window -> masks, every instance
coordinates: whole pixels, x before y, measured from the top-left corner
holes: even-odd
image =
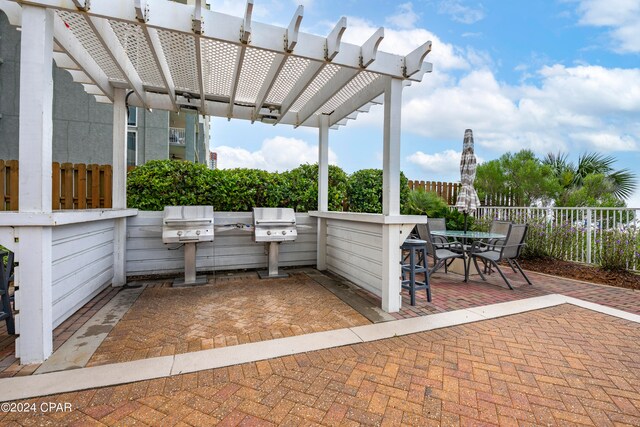
[[[127,166],[137,166],[137,131],[127,131]]]
[[[130,126],[137,126],[137,109],[138,108],[129,106],[128,109],[128,114],[127,125]]]

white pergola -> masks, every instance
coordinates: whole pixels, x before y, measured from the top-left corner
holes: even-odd
[[[175,111],[190,109],[204,115],[319,128],[319,189],[318,236],[318,269],[331,269],[331,250],[326,243],[331,221],[373,224],[382,228],[382,283],[380,291],[384,310],[392,312],[400,309],[399,252],[403,232],[425,218],[399,216],[401,103],[403,87],[431,72],[431,63],[423,62],[432,45],[427,42],[405,56],[377,51],[385,30],[379,29],[361,46],[340,41],[347,27],[346,17],[341,19],[326,37],[299,32],[304,7],[297,7],[286,29],[252,20],[253,0],[247,0],[244,17],[232,16],[203,8],[200,0],[193,6],[162,0],[0,0],[0,9],[6,12],[12,24],[21,26],[19,159],[20,163],[20,212],[0,215],[0,237],[9,236],[6,227],[19,228],[19,240],[12,234],[19,261],[20,300],[19,339],[15,350],[24,363],[45,360],[51,353],[51,291],[52,227],[61,223],[79,223],[106,218],[114,219],[112,284],[125,284],[126,217],[136,213],[126,208],[126,104],[145,108]],[[113,209],[108,212],[51,212],[52,122],[52,61],[72,75],[98,102],[113,103]],[[328,129],[340,127],[375,104],[384,103],[383,174],[383,215],[328,213]]]

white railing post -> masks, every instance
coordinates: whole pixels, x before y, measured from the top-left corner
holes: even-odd
[[[586,252],[587,264],[592,264],[592,232],[593,234],[592,227],[592,208],[587,208],[586,215],[587,240],[586,245],[587,245]]]

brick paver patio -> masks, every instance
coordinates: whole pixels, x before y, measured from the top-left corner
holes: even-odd
[[[4,425],[285,425],[597,425],[640,425],[640,329],[634,323],[569,305],[561,306],[460,326],[367,343],[155,380],[28,400],[38,406],[44,402],[71,403],[73,411],[56,413],[3,414],[0,421]]]
[[[201,289],[171,289],[167,280],[155,280],[133,308],[117,326],[90,360],[89,366],[193,351],[304,333],[367,324],[366,320],[304,274],[295,274],[292,279],[260,281],[254,272],[229,275],[222,273],[215,276],[216,292],[214,299],[195,297],[212,291],[211,285]],[[557,293],[640,314],[640,292],[632,290],[569,280],[563,278],[527,272],[534,284],[530,287],[517,275],[505,269],[515,287],[513,291],[508,289],[500,277],[495,273],[484,282],[474,275],[468,283],[463,283],[461,275],[439,272],[432,276],[433,301],[428,304],[424,291],[418,292],[417,306],[411,307],[407,292],[403,290],[403,306],[401,312],[393,315],[397,318],[406,318]],[[109,287],[54,331],[55,350],[120,290]],[[32,374],[40,365],[20,365],[14,355],[13,337],[6,334],[4,322],[0,322],[0,378]],[[355,290],[374,307],[381,307],[380,299],[364,290]],[[295,283],[288,287],[291,280]]]
[[[303,273],[296,273],[285,279],[260,280],[256,273],[249,273],[227,279],[222,274],[214,280],[212,285],[186,288],[172,288],[168,281],[146,289],[123,318],[118,323],[91,358],[87,366],[92,366],[202,350],[369,324],[368,320]]]

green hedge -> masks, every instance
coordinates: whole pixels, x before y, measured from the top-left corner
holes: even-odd
[[[209,170],[206,166],[189,162],[166,160],[154,160],[129,171],[127,186],[129,207],[152,211],[163,210],[164,206],[173,205],[212,205],[216,211],[250,211],[253,206],[270,207],[290,207],[300,212],[317,210],[317,186],[318,166],[305,164],[295,169],[281,173],[272,173],[255,169],[243,169]],[[329,166],[329,210],[343,210],[343,202],[346,198],[347,174],[337,166]]]
[[[355,212],[382,213],[382,193],[383,171],[380,169],[364,169],[353,173],[348,180],[347,194],[349,211]],[[400,200],[402,213],[404,213],[404,208],[410,192],[408,185],[408,180],[401,171],[400,182]]]
[[[253,206],[270,207],[289,207],[301,212],[317,210],[317,194],[318,166],[306,164],[282,173],[274,173],[253,169],[239,169],[209,170],[204,165],[187,162],[168,160],[155,160],[129,171],[127,186],[129,207],[144,210],[158,211],[169,205],[212,205],[216,211],[250,211]],[[329,165],[329,209],[333,211],[343,211],[347,202],[349,211],[381,213],[382,208],[382,170],[376,169],[361,170],[349,176],[340,167]],[[401,173],[401,205],[404,206],[409,194],[408,182],[405,176]]]

